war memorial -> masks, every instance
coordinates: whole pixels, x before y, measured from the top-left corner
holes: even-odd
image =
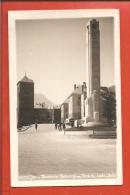
[[[82,83],[83,85],[77,87],[75,83],[74,87],[74,91],[63,103],[58,110],[53,108],[51,110],[43,108],[36,109],[34,106],[34,81],[30,79],[25,75],[22,80],[20,80],[17,84],[17,116],[18,121],[17,126],[21,128],[21,126],[34,124],[35,122],[40,123],[65,123],[66,119],[73,121],[82,120],[82,129],[76,128],[76,131],[80,130],[84,131],[89,130],[94,130],[90,137],[97,138],[116,138],[116,128],[111,125],[103,114],[104,104],[103,99],[101,95],[100,72],[100,28],[99,21],[93,19],[88,22],[86,29],[86,51],[87,81]],[[66,128],[65,132],[75,130],[72,128]]]

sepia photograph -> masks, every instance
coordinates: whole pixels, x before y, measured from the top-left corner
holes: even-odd
[[[11,169],[11,183],[12,187],[47,186],[114,185],[122,185],[122,149],[121,108],[120,67],[120,38],[119,11],[114,9],[108,10],[99,9],[87,10],[51,10],[29,11],[8,11],[9,31],[9,70],[10,102],[10,135]]]

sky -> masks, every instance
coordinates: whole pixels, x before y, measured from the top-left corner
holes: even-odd
[[[37,20],[24,20],[16,21],[16,45],[17,67],[17,81],[21,80],[25,74],[34,81],[35,87],[35,93],[44,94],[49,100],[55,104],[61,104],[70,94],[73,90],[74,84],[81,84],[85,81],[87,81],[86,62],[86,28],[89,18],[84,19],[59,19]],[[100,26],[100,59],[101,63],[100,66],[101,86],[109,86],[114,85],[114,56],[113,19],[111,18],[98,18]]]

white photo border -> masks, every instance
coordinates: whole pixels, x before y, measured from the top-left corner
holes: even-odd
[[[122,145],[121,110],[121,89],[120,66],[120,35],[119,14],[119,10],[117,9],[76,9],[72,10],[42,10],[38,11],[33,10],[27,11],[9,11],[8,13],[9,49],[9,83],[10,105],[10,143],[11,165],[11,187],[21,187],[42,186],[82,186],[87,185],[85,186],[102,185],[123,185],[122,172]],[[116,109],[117,117],[117,138],[116,149],[117,175],[116,179],[85,179],[59,179],[61,180],[55,179],[41,180],[27,181],[18,181],[18,144],[17,121],[17,115],[16,111],[17,99],[17,85],[16,87],[17,79],[16,53],[16,20],[36,20],[43,19],[41,20],[48,19],[58,19],[91,18],[95,17],[100,17],[104,18],[109,17],[113,17],[114,21],[114,57],[115,79],[116,89],[117,111]]]

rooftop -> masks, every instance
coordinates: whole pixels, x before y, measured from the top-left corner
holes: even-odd
[[[83,90],[83,87],[82,89],[83,85],[78,85],[76,86],[75,84],[75,87],[73,91],[65,100],[61,105],[64,103],[68,103],[68,99],[75,94],[80,95],[83,93],[84,90],[85,93],[86,89],[85,87]]]
[[[26,73],[25,76],[17,83],[21,82],[32,83],[34,83],[33,80],[32,80],[26,76]]]

